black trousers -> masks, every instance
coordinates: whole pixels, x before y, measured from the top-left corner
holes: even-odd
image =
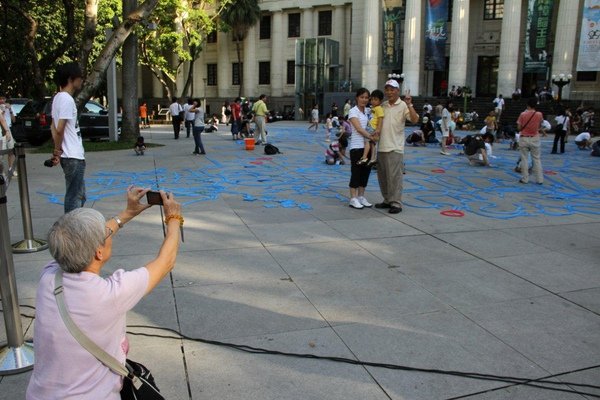
[[[179,136],[181,125],[181,120],[179,116],[173,116],[172,119],[173,128],[174,132],[174,138],[178,140]]]
[[[557,146],[560,139],[560,153],[564,153],[565,149],[565,143],[566,131],[560,131],[555,133],[554,141],[553,142],[552,153],[556,153],[557,151]]]

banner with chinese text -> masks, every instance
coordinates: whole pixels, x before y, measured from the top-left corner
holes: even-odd
[[[586,0],[584,5],[578,57],[577,64],[577,71],[600,71],[600,0]]]
[[[382,68],[387,69],[402,69],[402,52],[400,48],[400,22],[405,18],[405,10],[403,6],[403,0],[384,0],[384,6],[382,14],[383,21],[382,28]]]
[[[446,67],[445,49],[448,36],[447,33],[448,9],[448,0],[426,0],[426,18],[425,41],[425,70],[444,71]]]
[[[548,66],[548,39],[551,29],[553,6],[553,0],[528,0],[527,27],[526,25],[525,42],[524,73],[546,73]]]

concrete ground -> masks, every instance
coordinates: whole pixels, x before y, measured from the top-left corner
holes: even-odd
[[[167,332],[132,325],[167,327],[193,337],[298,353],[307,353],[418,368],[484,373],[533,379],[561,373],[554,381],[598,385],[600,381],[600,159],[576,149],[571,140],[564,155],[549,155],[550,138],[543,143],[544,185],[518,184],[519,175],[512,170],[519,154],[497,143],[492,168],[470,166],[456,149],[447,158],[439,154],[439,147],[407,148],[403,213],[392,215],[377,209],[352,210],[347,203],[348,165],[327,166],[323,163],[324,131],[309,134],[304,123],[280,122],[268,126],[270,139],[284,154],[265,156],[261,146],[248,152],[225,131],[202,135],[208,155],[192,156],[193,140],[184,136],[175,142],[167,125],[142,131],[148,141],[162,144],[141,157],[128,150],[87,154],[86,183],[90,206],[110,217],[124,206],[124,191],[130,183],[173,191],[184,206],[185,236],[174,272],[128,315],[129,331],[162,334]],[[398,399],[585,399],[582,395],[519,385],[503,388],[510,384],[420,371],[403,371],[273,355],[251,354],[225,347],[184,340],[130,335],[132,358],[150,366],[166,399]],[[29,153],[26,157],[34,235],[43,239],[51,223],[62,214],[63,177],[61,169],[42,166],[47,155]],[[113,258],[106,270],[138,267],[155,257],[162,240],[160,209],[153,207],[128,224],[114,241]],[[50,258],[47,250],[33,254],[13,254],[20,304],[34,305],[39,271]],[[13,243],[23,238],[18,186],[14,180],[8,189],[8,217]],[[0,399],[23,399],[30,373],[0,377]],[[381,200],[374,172],[366,195],[373,204]],[[560,385],[556,388],[600,394],[599,388]],[[27,338],[32,338],[34,320],[22,318]],[[0,342],[6,336],[0,327]]]

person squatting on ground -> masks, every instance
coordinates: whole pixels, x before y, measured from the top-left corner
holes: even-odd
[[[530,153],[533,163],[533,172],[537,184],[543,184],[543,173],[540,155],[541,153],[540,149],[541,145],[539,130],[544,117],[541,112],[536,111],[537,98],[530,98],[527,102],[527,109],[521,113],[517,121],[517,128],[520,132],[519,141],[519,147],[521,159],[521,165],[528,166],[528,156]],[[529,182],[529,168],[523,167],[521,171],[522,178],[518,182],[526,184]]]
[[[138,136],[138,137],[135,144],[134,145],[134,150],[137,156],[138,155],[144,155],[146,149],[145,140],[143,136]]]
[[[590,132],[582,132],[575,137],[575,143],[579,149],[580,150],[592,149],[591,148],[592,143],[591,139],[591,135]]]
[[[183,112],[183,108],[178,102],[177,97],[172,97],[172,102],[169,107],[169,111],[171,115],[172,123],[174,134],[174,139],[179,139],[180,130],[183,119],[181,115]]]
[[[372,166],[376,164],[377,160],[377,148],[373,137],[379,137],[383,125],[384,113],[383,109],[381,105],[382,104],[384,95],[382,91],[378,90],[374,90],[371,94],[370,100],[371,108],[371,117],[367,126],[367,130],[370,134],[370,138],[365,138],[364,149],[361,159],[358,161],[359,165],[367,163]]]
[[[383,124],[378,144],[378,163],[377,174],[383,201],[375,205],[376,208],[387,209],[389,213],[395,214],[402,211],[402,199],[404,162],[403,158],[405,137],[405,123],[407,119],[415,124],[419,121],[419,116],[413,105],[409,90],[406,94],[404,100],[400,99],[400,86],[396,80],[391,79],[386,82],[384,91],[387,99],[383,104],[384,116]]]
[[[370,138],[371,136],[367,130],[370,112],[367,106],[370,96],[369,91],[365,88],[359,88],[356,93],[356,106],[350,109],[348,119],[352,127],[352,133],[350,139],[350,152],[351,176],[349,184],[350,198],[349,206],[353,208],[360,209],[367,207],[372,207],[372,205],[364,196],[366,187],[370,176],[371,168],[368,164],[358,164],[364,150],[365,138]]]
[[[464,145],[464,152],[468,159],[470,165],[478,165],[491,166],[490,160],[492,153],[492,148],[491,144],[493,141],[493,135],[487,133],[483,135],[479,134],[473,135],[467,135],[458,143]]]
[[[253,105],[252,110],[256,127],[256,131],[255,136],[256,140],[256,144],[267,144],[266,129],[266,117],[269,112],[266,105],[267,96],[265,94],[261,94],[258,101]]]
[[[205,114],[202,108],[201,104],[200,99],[194,99],[190,111],[195,116],[193,128],[193,135],[195,146],[193,153],[191,153],[195,155],[206,154],[201,138],[201,134],[205,127],[204,120]]]
[[[345,164],[342,156],[340,152],[340,145],[338,140],[334,139],[329,145],[325,153],[325,163],[329,165],[336,165]]]
[[[85,204],[86,196],[84,176],[86,164],[83,144],[79,126],[77,108],[73,97],[74,93],[80,90],[83,82],[82,73],[77,63],[69,63],[59,66],[56,71],[55,79],[60,91],[54,97],[52,104],[52,119],[51,130],[54,147],[52,158],[53,165],[61,164],[64,173],[66,190],[64,201],[64,212],[66,213]]]
[[[183,221],[180,205],[173,196],[161,191],[165,216],[166,234],[157,256],[147,264],[129,271],[119,269],[106,278],[101,276],[102,270],[112,255],[113,241],[122,226],[151,206],[140,202],[148,190],[130,187],[127,192],[127,207],[108,221],[96,210],[89,208],[80,208],[65,214],[54,223],[48,234],[49,249],[54,260],[45,266],[41,274],[36,297],[36,321],[34,329],[34,340],[36,344],[36,364],[28,385],[26,400],[69,399],[79,398],[119,400],[123,384],[122,377],[112,371],[77,342],[65,325],[59,313],[55,292],[55,275],[60,273],[64,276],[62,286],[67,310],[77,327],[92,341],[124,365],[129,348],[129,344],[126,334],[126,314],[146,295],[151,292],[174,267],[180,240],[180,231]]]
[[[561,154],[565,152],[565,140],[567,133],[568,128],[570,121],[569,117],[566,115],[565,110],[561,110],[561,113],[555,117],[556,125],[554,129],[555,134],[551,154],[557,154],[558,143],[560,140],[560,152]]]

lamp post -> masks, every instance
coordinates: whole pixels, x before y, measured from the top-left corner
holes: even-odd
[[[572,76],[571,74],[567,74],[561,73],[557,75],[552,75],[552,83],[558,87],[558,97],[557,99],[559,103],[562,99],[562,93],[563,87],[571,83]]]

